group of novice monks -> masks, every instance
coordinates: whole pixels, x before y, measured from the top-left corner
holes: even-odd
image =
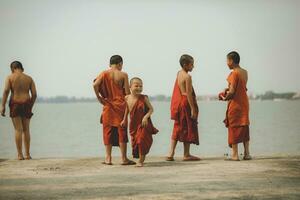
[[[142,94],[143,88],[143,83],[141,79],[137,77],[129,79],[127,74],[122,71],[123,63],[122,57],[116,54],[110,58],[110,67],[101,73],[94,81],[93,85],[96,96],[99,101],[103,106],[103,110],[100,120],[103,126],[103,139],[106,151],[105,161],[102,164],[112,165],[112,146],[119,146],[121,151],[122,165],[134,165],[141,167],[144,165],[145,157],[149,153],[153,140],[152,136],[159,132],[153,125],[150,117],[154,111],[147,95]],[[194,60],[192,56],[185,54],[180,57],[179,61],[181,68],[177,74],[171,100],[171,118],[174,122],[173,132],[171,138],[171,145],[169,154],[166,158],[167,161],[174,161],[175,149],[178,141],[182,142],[184,146],[183,161],[200,161],[199,157],[191,155],[190,150],[190,144],[194,144],[199,145],[198,122],[198,115],[199,111],[195,93],[193,88],[191,75],[189,73],[194,69]],[[239,66],[240,58],[239,54],[234,51],[227,54],[227,65],[232,71],[227,79],[229,85],[224,91],[219,94],[219,100],[228,101],[226,116],[224,122],[228,130],[228,143],[232,150],[231,158],[225,160],[239,161],[238,150],[238,143],[244,142],[244,160],[250,160],[251,158],[249,151],[249,104],[247,94],[247,71],[243,69]],[[29,125],[32,115],[32,108],[37,96],[34,82],[31,77],[25,74],[22,64],[18,61],[15,61],[10,65],[12,73],[6,79],[2,102],[1,115],[5,117],[5,105],[8,98],[9,92],[11,92],[9,103],[10,113],[15,130],[15,138],[19,160],[27,159],[31,159],[30,152],[30,140]],[[139,158],[138,163],[127,158],[128,129],[130,134],[132,149],[132,154],[134,158]],[[22,135],[24,135],[25,153],[25,159],[22,152]]]

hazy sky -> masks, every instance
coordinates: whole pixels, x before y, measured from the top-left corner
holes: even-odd
[[[300,91],[300,1],[277,0],[263,1],[212,1],[102,1],[87,0],[69,1],[54,0],[48,1],[16,0],[0,0],[0,72],[1,90],[3,90],[4,79],[10,72],[9,63],[14,60],[20,60],[23,64],[26,72],[34,78],[40,96],[53,96],[60,95],[93,97],[92,82],[99,72],[107,68],[110,56],[114,54],[120,54],[124,59],[124,70],[128,73],[129,77],[138,76],[144,80],[144,93],[151,95],[162,94],[171,95],[176,72],[180,69],[178,61],[181,54],[188,53],[195,57],[195,68],[192,74],[195,89],[198,94],[215,94],[226,86],[226,78],[229,73],[225,60],[228,52],[235,49],[241,54],[241,65],[249,71],[249,80],[248,87],[250,92],[259,93],[272,89],[279,92],[288,91]]]

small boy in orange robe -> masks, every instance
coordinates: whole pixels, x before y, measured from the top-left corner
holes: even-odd
[[[153,108],[147,96],[142,93],[143,87],[143,83],[141,79],[137,77],[130,79],[130,86],[131,94],[125,97],[127,104],[127,108],[124,117],[123,121],[121,123],[122,127],[126,125],[127,117],[128,113],[130,113],[130,119],[129,130],[131,138],[132,149],[132,153],[134,158],[139,158],[138,164],[135,166],[139,167],[143,167],[145,158],[149,151],[153,142],[152,135],[156,134],[158,131],[153,125],[150,117],[153,112]]]
[[[249,103],[247,93],[247,88],[248,74],[246,70],[241,68],[239,64],[240,60],[240,56],[237,52],[233,51],[227,55],[227,64],[230,70],[232,70],[227,79],[228,83],[228,88],[225,89],[225,91],[219,94],[219,99],[224,101],[228,101],[228,104],[226,113],[226,117],[224,121],[225,124],[228,129],[228,143],[232,150],[232,157],[226,160],[239,161],[238,152],[238,143],[244,143],[244,160],[250,160],[251,158],[249,151],[249,114]]]

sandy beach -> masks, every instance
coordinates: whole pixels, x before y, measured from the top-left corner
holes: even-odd
[[[152,157],[148,158],[145,168],[137,168],[133,166],[121,166],[117,158],[114,159],[114,165],[108,166],[101,164],[103,158],[69,159],[34,159],[30,161],[26,161],[8,160],[2,159],[0,163],[0,199],[8,200],[13,199],[33,200],[38,199],[130,199],[225,199],[300,199],[300,156],[278,157],[257,157],[251,161],[244,161],[236,162],[224,161],[223,158],[206,158],[199,162],[182,162],[178,157],[175,162],[165,162],[162,157]]]

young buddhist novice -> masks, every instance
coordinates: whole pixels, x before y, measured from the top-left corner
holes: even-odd
[[[169,161],[174,161],[174,157],[176,145],[178,141],[183,142],[184,148],[184,152],[183,161],[197,161],[201,159],[190,154],[190,144],[194,144],[199,145],[198,132],[198,124],[197,120],[198,116],[198,108],[197,104],[196,97],[192,84],[192,79],[189,73],[193,70],[194,66],[194,60],[192,56],[188,55],[182,55],[180,59],[180,64],[182,68],[177,74],[177,76],[174,87],[171,102],[171,117],[174,121],[174,126],[171,141],[171,147],[170,152],[166,160]]]
[[[2,102],[1,113],[2,116],[5,116],[5,107],[8,97],[9,93],[11,93],[9,102],[10,114],[15,131],[15,141],[17,149],[18,155],[18,160],[24,160],[22,149],[22,137],[24,136],[25,155],[25,159],[27,160],[31,159],[30,152],[30,120],[33,114],[32,112],[32,108],[35,102],[37,96],[36,91],[35,84],[32,78],[24,73],[23,65],[18,61],[12,62],[10,67],[12,73],[6,79]]]
[[[141,94],[143,89],[143,83],[141,79],[137,77],[130,79],[130,86],[131,94],[126,96],[125,98],[128,106],[123,120],[121,123],[122,127],[126,125],[128,111],[130,114],[130,121],[129,128],[131,139],[132,149],[132,153],[134,158],[139,158],[139,163],[138,161],[137,167],[143,167],[145,158],[149,151],[153,142],[152,135],[157,133],[158,131],[153,125],[150,117],[153,112],[153,108],[149,101],[148,96]]]
[[[235,161],[239,161],[238,152],[238,143],[243,142],[244,146],[244,160],[250,160],[251,158],[249,151],[249,104],[247,94],[247,85],[248,75],[246,70],[241,68],[239,64],[240,60],[240,57],[238,53],[233,51],[227,55],[227,64],[230,70],[232,70],[227,79],[228,83],[228,88],[224,89],[226,90],[218,95],[220,100],[228,101],[228,104],[226,114],[226,119],[223,121],[228,129],[228,143],[232,150],[232,156],[229,160]]]
[[[111,157],[112,146],[119,146],[121,151],[122,165],[132,165],[136,163],[127,158],[127,144],[128,140],[127,131],[127,124],[122,127],[120,125],[124,117],[126,107],[125,96],[126,95],[130,94],[128,76],[126,73],[122,72],[123,61],[121,56],[115,55],[110,58],[110,68],[102,72],[94,81],[94,89],[96,96],[99,101],[103,106],[103,111],[101,116],[100,121],[103,125],[103,139],[106,151],[106,155],[105,160],[102,164],[112,165],[112,155]]]

